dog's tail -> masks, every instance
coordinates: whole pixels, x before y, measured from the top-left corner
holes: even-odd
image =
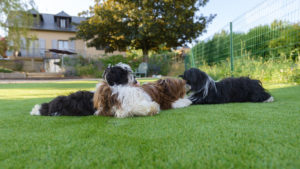
[[[38,104],[33,107],[31,113],[30,111],[30,115],[41,115],[40,111],[41,105]]]
[[[30,115],[40,115],[45,116],[49,115],[49,104],[47,103],[43,103],[42,105],[36,104],[38,105],[35,105],[30,113]]]

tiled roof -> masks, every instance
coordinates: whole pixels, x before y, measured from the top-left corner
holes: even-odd
[[[47,14],[41,13],[39,15],[42,19],[42,20],[38,25],[34,25],[32,28],[32,29],[39,30],[59,31],[73,32],[77,32],[76,27],[74,24],[79,24],[80,22],[85,20],[87,18],[73,16],[69,16],[68,14],[63,11],[55,15],[51,14]],[[67,17],[71,18],[71,21],[72,23],[70,27],[64,28],[59,27],[55,22],[55,17]]]
[[[60,12],[54,16],[66,17],[70,17],[68,14],[63,11]]]

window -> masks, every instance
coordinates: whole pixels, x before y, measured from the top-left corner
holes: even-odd
[[[63,50],[68,50],[69,49],[68,42],[67,40],[59,40],[58,43],[58,49]]]
[[[60,27],[62,28],[66,28],[66,19],[60,19]]]

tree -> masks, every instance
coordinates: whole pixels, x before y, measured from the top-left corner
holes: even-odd
[[[135,49],[140,49],[143,51],[144,61],[148,61],[148,52],[151,50],[158,50],[159,45],[164,44],[169,48],[180,46],[188,42],[190,42],[201,34],[205,29],[207,24],[211,22],[215,15],[205,16],[196,14],[201,7],[205,6],[208,0],[102,0],[104,1],[96,0],[94,5],[89,11],[82,13],[86,16],[90,16],[87,20],[78,25],[79,32],[78,30],[76,37],[87,41],[88,46],[100,47],[104,47],[106,52],[111,52],[117,50],[125,50],[128,46]]]
[[[294,61],[299,55],[300,57],[300,24],[296,23],[297,24],[286,24],[284,28],[280,33],[279,37],[270,41],[269,46],[269,48],[274,49],[271,51],[273,56],[285,55],[288,58],[292,58]]]
[[[6,32],[8,33],[6,39],[8,43],[8,48],[11,50],[18,50],[22,47],[22,43],[21,38],[25,38],[28,41],[29,38],[28,29],[32,24],[34,21],[32,15],[28,10],[34,8],[34,4],[33,0],[0,0],[0,29],[2,29]],[[28,44],[30,43],[25,43]]]
[[[1,38],[0,36],[0,56],[4,57],[2,58],[7,58],[6,54],[7,48],[7,42],[5,38]]]

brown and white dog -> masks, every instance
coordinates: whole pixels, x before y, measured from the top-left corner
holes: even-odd
[[[96,110],[95,115],[113,116],[118,118],[122,118],[134,116],[148,116],[158,114],[160,110],[159,104],[152,100],[152,98],[140,87],[138,87],[137,82],[134,77],[131,68],[126,64],[120,63],[116,65],[108,67],[105,71],[103,76],[104,82],[100,83],[94,95],[93,103]]]
[[[160,79],[154,82],[146,83],[141,86],[142,89],[151,96],[152,99],[160,105],[160,109],[164,110],[174,108],[180,108],[189,106],[192,102],[187,98],[185,98],[186,94],[186,85],[185,81],[181,79],[170,78],[166,78],[164,79]]]
[[[136,84],[137,82],[132,74],[132,70],[129,66],[125,64],[120,63],[116,65],[107,68],[103,76],[104,80],[98,87],[94,95],[93,103],[96,110],[95,115],[113,116],[120,118],[135,116],[146,116],[158,114],[161,109],[166,110],[164,109],[179,108],[188,106],[192,103],[189,99],[185,98],[186,90],[185,80],[172,78],[160,79],[154,82],[147,83],[140,86]]]

